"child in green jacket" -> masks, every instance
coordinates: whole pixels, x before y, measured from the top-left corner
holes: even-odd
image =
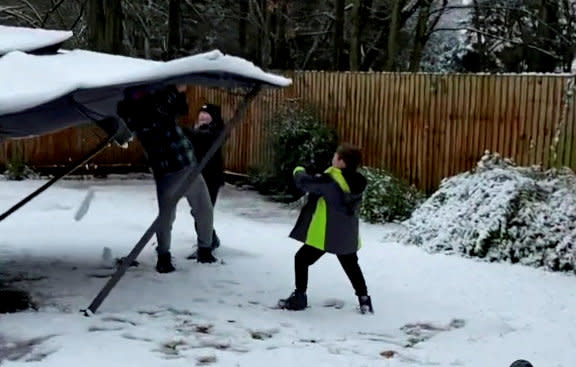
[[[361,163],[361,153],[358,148],[348,144],[339,146],[333,157],[332,164],[322,175],[312,176],[307,174],[304,168],[298,166],[294,171],[295,186],[308,194],[308,200],[301,212],[290,237],[304,243],[295,256],[295,276],[296,290],[287,298],[279,301],[279,308],[291,310],[304,310],[307,306],[307,298],[308,268],[327,252],[336,255],[353,286],[358,297],[361,313],[374,312],[356,252],[360,249],[358,212],[362,201],[362,195],[366,185],[366,178],[356,171]]]

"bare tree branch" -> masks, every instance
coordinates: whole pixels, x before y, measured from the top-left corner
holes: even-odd
[[[401,11],[404,12],[409,12],[411,8],[419,7],[420,5],[420,0],[409,0],[409,2],[405,5],[404,6]]]
[[[307,32],[297,33],[297,36],[319,36],[324,35],[331,32],[324,30],[322,31],[315,31]]]
[[[261,9],[260,10],[260,5],[258,4],[256,0],[250,0],[250,9],[254,10],[255,8],[255,12],[258,23],[258,24],[261,28],[264,24],[265,20],[264,21],[264,16]]]
[[[151,39],[151,33],[150,35],[149,27],[146,23],[142,17],[141,13],[135,7],[134,3],[130,1],[129,3],[128,1],[129,6],[133,9],[133,11],[130,15],[134,15],[140,24],[147,38]]]
[[[490,38],[502,41],[511,43],[517,45],[521,45],[538,51],[549,56],[554,58],[558,60],[562,60],[562,58],[555,54],[532,44],[527,43],[510,39],[507,39],[503,37],[498,36],[476,29],[468,27],[445,27],[441,28],[437,28],[431,32],[448,31],[456,31],[463,30],[480,34]]]
[[[37,23],[34,18],[25,13],[25,12],[17,10],[8,9],[4,8],[3,12],[13,17],[22,21],[28,25],[33,27],[37,27]]]
[[[305,69],[307,65],[309,60],[318,47],[320,43],[324,41],[326,37],[316,37],[313,44],[308,51],[303,62],[302,63],[300,67],[300,69]],[[329,31],[333,24],[333,20],[329,19],[326,26],[325,27],[324,31],[324,35],[329,34]]]
[[[57,8],[56,10],[56,14],[57,14],[60,20],[62,27],[65,28],[67,27],[67,22],[65,18],[62,13],[60,8]],[[55,1],[56,0],[51,0],[54,5]]]
[[[22,6],[0,6],[0,13],[3,12],[11,11],[21,9],[24,7]]]
[[[321,12],[316,12],[307,14],[303,16],[299,16],[298,19],[301,20],[306,20],[312,18],[327,17],[333,20],[335,20],[335,17],[333,13],[327,11],[323,11]]]
[[[549,23],[544,22],[533,13],[524,8],[510,7],[499,5],[450,5],[437,9],[431,10],[430,14],[439,13],[444,13],[450,10],[465,10],[478,9],[485,10],[506,11],[510,11],[522,13],[528,16],[533,20],[536,20],[540,24],[552,31],[559,37],[565,41],[571,43],[572,41],[568,40],[562,33],[555,28],[548,24]]]
[[[421,6],[421,1],[419,0],[409,0],[411,1],[407,4],[401,9],[400,14],[410,14],[410,16],[415,13],[417,9]]]
[[[438,10],[440,10],[437,15],[432,21],[430,27],[429,25],[429,30],[432,30],[436,28],[440,20],[445,13],[446,7],[447,9],[448,0],[443,0],[443,2],[442,7]],[[427,37],[429,37],[431,33],[429,31]],[[430,11],[428,15],[432,15]]]
[[[41,22],[41,27],[44,27],[46,24],[51,14],[55,12],[66,0],[59,0],[57,3],[53,4],[52,8],[46,12]]]
[[[25,3],[32,11],[37,18],[37,22],[34,23],[39,24],[42,22],[42,18],[40,14],[34,6],[27,0],[19,0]]]
[[[72,29],[76,28],[76,27],[82,18],[84,14],[88,0],[84,0],[82,3],[79,14],[75,21],[73,23],[70,29]]]
[[[189,6],[196,14],[201,20],[203,23],[207,23],[208,22],[204,14],[200,11],[198,9],[196,6],[197,5],[193,3],[189,0],[185,0],[185,5]]]

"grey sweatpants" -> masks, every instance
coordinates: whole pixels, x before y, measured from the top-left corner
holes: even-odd
[[[177,204],[182,197],[175,197],[175,192],[186,178],[192,167],[189,167],[173,173],[156,178],[156,185],[159,210],[159,221],[156,234],[158,243],[157,252],[160,254],[169,253],[171,244],[171,232],[176,213]],[[202,175],[199,175],[194,181],[189,183],[189,187],[184,196],[187,200],[191,208],[191,213],[195,220],[198,243],[198,247],[210,247],[212,243],[213,223],[213,209],[208,190]]]

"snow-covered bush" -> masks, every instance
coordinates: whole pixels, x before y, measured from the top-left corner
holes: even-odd
[[[494,154],[487,153],[473,171],[461,174],[443,181],[438,191],[414,212],[410,219],[404,222],[408,231],[394,235],[402,242],[420,246],[432,252],[458,253],[465,256],[478,257],[491,261],[506,261],[554,270],[567,271],[575,269],[576,219],[576,175],[568,169],[542,171],[539,167],[518,167],[511,161]]]
[[[360,172],[367,178],[368,184],[364,194],[363,203],[360,212],[360,216],[365,220],[371,223],[382,223],[405,220],[410,217],[415,208],[423,201],[424,195],[413,186],[395,177],[384,170],[365,167]]]
[[[3,173],[3,178],[9,180],[13,180],[20,181],[25,179],[37,177],[37,175],[32,168],[27,165],[27,163],[24,152],[24,148],[22,144],[17,144],[15,143],[10,145],[10,151],[6,159],[5,171]]]
[[[6,179],[19,181],[37,176],[37,174],[27,165],[26,165],[24,161],[18,159],[14,159],[7,162],[6,166],[6,170],[3,175]]]
[[[30,308],[36,308],[36,307],[29,294],[25,291],[13,288],[6,287],[0,284],[0,314],[17,312],[29,309]]]
[[[293,183],[292,175],[295,167],[301,165],[305,165],[309,172],[323,172],[330,164],[338,143],[337,134],[323,122],[316,110],[313,106],[305,106],[295,103],[290,103],[284,106],[279,111],[270,121],[267,129],[273,154],[273,166],[268,168],[252,169],[250,173],[252,183],[262,194],[274,194],[289,199],[296,199],[298,195]]]

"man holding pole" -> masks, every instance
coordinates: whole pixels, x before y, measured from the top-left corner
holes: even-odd
[[[168,86],[157,90],[134,88],[126,90],[124,100],[118,104],[118,114],[126,123],[129,129],[135,132],[143,147],[155,179],[159,211],[156,233],[158,244],[157,250],[158,258],[156,269],[159,273],[170,273],[176,269],[172,266],[170,249],[172,225],[175,219],[177,203],[184,196],[190,205],[192,214],[195,220],[198,239],[198,254],[197,261],[201,263],[212,263],[217,261],[211,250],[213,227],[213,208],[205,182],[201,175],[187,183],[183,182],[189,179],[191,170],[197,165],[192,144],[177,124],[177,116],[186,114],[188,110],[186,98],[181,87]],[[177,188],[185,184],[188,188],[182,196],[177,195]]]

